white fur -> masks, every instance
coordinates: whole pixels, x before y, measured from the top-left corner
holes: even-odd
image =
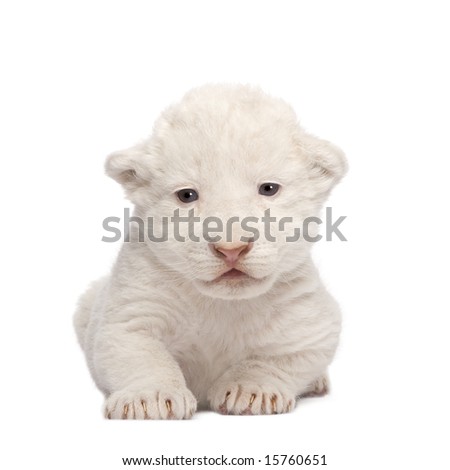
[[[257,241],[239,265],[252,277],[238,281],[214,281],[224,270],[224,261],[213,255],[206,241],[181,243],[171,238],[165,243],[138,243],[134,231],[131,242],[124,244],[110,276],[94,283],[81,299],[75,318],[76,331],[95,382],[106,396],[105,413],[109,418],[190,418],[198,405],[225,413],[238,414],[280,413],[290,410],[299,396],[326,391],[326,371],[336,350],[340,329],[340,315],[338,306],[322,285],[310,257],[310,245],[304,241],[294,243]],[[346,163],[342,152],[331,144],[305,133],[299,126],[293,110],[284,102],[249,86],[208,85],[189,92],[180,103],[167,109],[158,120],[150,138],[130,149],[110,155],[106,164],[106,172],[123,185],[129,198],[135,205],[135,214],[144,217],[171,216],[177,207],[183,215],[192,207],[200,218],[215,214],[224,220],[232,216],[261,216],[267,207],[275,217],[291,216],[300,221],[318,213],[331,188],[346,172]],[[201,194],[197,201],[183,205],[174,194],[180,188],[194,188]],[[258,194],[258,186],[265,182],[277,182],[283,187],[275,196],[268,197]],[[232,237],[243,235],[242,229],[235,229]]]

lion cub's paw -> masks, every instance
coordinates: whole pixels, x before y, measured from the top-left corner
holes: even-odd
[[[147,390],[139,392],[126,390],[114,392],[106,399],[104,409],[105,417],[109,419],[188,419],[192,417],[196,410],[197,406],[197,402],[194,396],[187,388],[183,389],[170,388],[160,389],[162,390]]]
[[[217,384],[211,389],[208,395],[210,403],[212,409],[223,414],[244,415],[275,414],[290,412],[295,406],[295,396],[288,392],[269,385],[260,385],[249,383],[229,383],[227,384]]]
[[[313,382],[310,386],[308,390],[301,396],[304,397],[318,397],[323,396],[329,393],[329,388],[330,388],[328,375],[324,374]]]

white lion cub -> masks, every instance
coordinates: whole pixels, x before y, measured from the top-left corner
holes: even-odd
[[[327,392],[326,372],[336,350],[340,329],[340,309],[322,285],[310,256],[311,241],[318,236],[305,229],[309,217],[316,216],[330,191],[346,172],[346,158],[338,148],[303,131],[290,105],[249,86],[207,85],[189,92],[180,103],[168,108],[157,121],[150,138],[129,149],[112,154],[106,161],[106,173],[122,184],[135,209],[129,240],[125,242],[109,277],[96,281],[81,298],[74,320],[76,331],[95,382],[106,397],[105,416],[112,419],[189,419],[199,406],[227,414],[272,414],[292,411],[297,397]]]

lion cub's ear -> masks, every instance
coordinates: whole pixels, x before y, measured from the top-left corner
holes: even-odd
[[[329,142],[318,138],[302,131],[300,139],[300,145],[303,153],[306,157],[309,171],[309,177],[314,182],[319,193],[327,193],[340,181],[347,171],[347,161],[344,153],[340,148]]]
[[[148,184],[151,179],[151,170],[150,166],[152,159],[144,144],[138,144],[136,146],[110,154],[107,158],[105,164],[105,168],[106,174],[121,184],[124,188],[128,197],[133,201],[133,194],[139,189]]]

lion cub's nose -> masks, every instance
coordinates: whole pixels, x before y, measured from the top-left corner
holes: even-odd
[[[223,259],[227,266],[233,267],[237,263],[238,259],[242,257],[252,249],[253,242],[220,242],[215,244],[210,244],[210,248],[214,255],[218,257]]]

